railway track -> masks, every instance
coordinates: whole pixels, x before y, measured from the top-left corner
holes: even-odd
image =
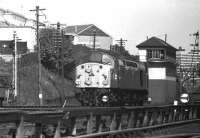
[[[53,106],[49,107],[45,106],[41,107],[35,106],[26,107],[28,106],[23,106],[1,107],[0,110],[0,124],[4,126],[8,123],[12,124],[10,128],[15,130],[16,135],[23,135],[27,136],[27,132],[31,136],[39,137],[41,135],[59,135],[59,137],[65,137],[90,138],[118,137],[122,138],[131,137],[147,137],[158,134],[163,133],[165,134],[165,130],[185,124],[187,124],[195,122],[199,122],[199,115],[200,109],[199,105],[184,105],[180,106],[155,106],[121,107],[61,107]],[[28,123],[28,129],[25,128]],[[32,127],[30,130],[30,125]]]

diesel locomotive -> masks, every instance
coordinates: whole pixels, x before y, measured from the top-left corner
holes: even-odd
[[[75,81],[76,87],[81,90],[76,94],[77,98],[83,106],[111,106],[138,105],[143,105],[147,99],[148,93],[148,76],[146,67],[143,63],[137,62],[125,56],[121,56],[110,51],[94,50],[88,54],[87,58],[82,60],[76,67],[75,72]]]

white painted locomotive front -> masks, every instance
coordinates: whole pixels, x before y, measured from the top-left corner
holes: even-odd
[[[84,63],[86,64],[82,64],[76,67],[76,80],[75,78],[76,87],[83,88],[109,88],[111,83],[111,79],[110,74],[111,67],[112,66],[98,63]]]

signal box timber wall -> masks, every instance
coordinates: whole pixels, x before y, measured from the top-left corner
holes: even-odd
[[[150,104],[154,105],[158,105],[157,104],[161,105],[168,104],[173,104],[173,103],[176,98],[176,53],[177,49],[172,46],[164,41],[156,37],[152,37],[136,46],[139,50],[139,57],[141,62],[145,62],[146,63],[148,67],[149,81],[149,97],[151,100]]]

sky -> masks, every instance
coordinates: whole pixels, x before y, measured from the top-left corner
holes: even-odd
[[[126,49],[132,54],[138,54],[136,46],[140,43],[146,40],[147,36],[149,37],[156,36],[164,40],[164,34],[167,34],[167,42],[177,48],[182,45],[188,52],[191,48],[190,44],[194,42],[194,38],[188,35],[197,32],[200,28],[200,0],[55,0],[15,0],[0,0],[0,8],[8,9],[12,10],[22,14],[29,18],[34,18],[34,13],[28,10],[34,9],[36,5],[46,9],[46,10],[42,12],[46,15],[46,18],[43,16],[40,17],[42,21],[47,20],[53,23],[59,22],[63,24],[70,25],[90,24],[94,24],[108,34],[111,35],[114,41],[112,42],[116,43],[115,39],[116,40],[122,38],[127,40]]]

